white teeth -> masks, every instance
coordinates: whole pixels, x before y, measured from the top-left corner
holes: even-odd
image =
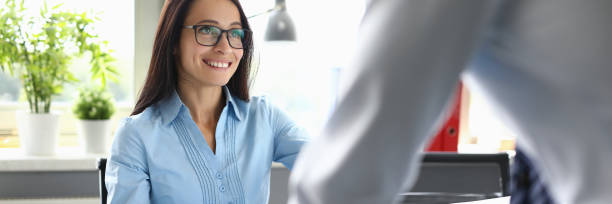
[[[223,68],[227,68],[229,65],[229,63],[215,62],[207,62],[208,65],[215,67]]]

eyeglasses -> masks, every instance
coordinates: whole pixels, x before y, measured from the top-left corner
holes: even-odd
[[[194,30],[196,40],[198,44],[205,46],[214,46],[218,43],[221,38],[223,33],[226,33],[226,37],[229,43],[230,47],[237,49],[243,49],[246,40],[246,36],[251,34],[251,31],[247,29],[237,28],[226,30],[224,30],[218,27],[210,25],[193,25],[189,26],[184,26],[184,28],[190,29]]]

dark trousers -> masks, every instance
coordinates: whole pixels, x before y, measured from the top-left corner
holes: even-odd
[[[516,155],[511,170],[511,180],[510,184],[511,196],[510,204],[554,204],[547,189],[546,185],[542,182],[537,169],[533,165],[532,161],[518,148],[516,150]]]

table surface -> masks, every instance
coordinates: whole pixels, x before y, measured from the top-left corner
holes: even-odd
[[[460,203],[469,203],[484,204],[489,203],[494,204],[498,204],[502,203],[507,204],[509,203],[509,197],[505,197],[499,198],[498,195],[490,194],[473,194],[457,193],[435,192],[409,192],[400,194],[402,204],[437,204]],[[508,200],[505,203],[504,200]]]
[[[506,196],[508,197],[503,197],[490,199],[475,201],[467,202],[455,203],[458,204],[509,204],[510,202],[510,196]]]

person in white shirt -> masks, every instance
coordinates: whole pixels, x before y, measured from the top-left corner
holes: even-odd
[[[305,147],[298,159],[290,180],[290,203],[352,203],[397,203],[397,194],[408,190],[415,180],[421,156],[419,152],[440,123],[447,103],[460,77],[470,88],[485,93],[498,109],[507,125],[519,134],[518,142],[539,169],[556,203],[609,203],[612,199],[612,94],[612,1],[606,0],[514,0],[510,1],[478,0],[462,1],[440,0],[371,0],[361,25],[360,36],[361,40],[348,74],[341,100],[321,135]]]

